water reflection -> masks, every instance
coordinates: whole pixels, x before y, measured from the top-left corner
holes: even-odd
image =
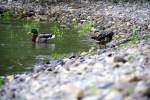
[[[79,37],[78,33],[75,31],[70,30],[65,31],[59,26],[58,28],[62,29],[58,29],[60,31],[64,31],[59,33],[63,33],[61,37],[57,37],[58,34],[52,31],[51,31],[54,25],[56,30],[57,28],[56,26],[58,26],[58,24],[56,25],[52,23],[43,23],[38,25],[39,31],[42,32],[51,32],[55,33],[56,37],[55,39],[51,40],[46,44],[32,44],[31,38],[32,38],[31,34],[27,34],[30,30],[32,26],[33,28],[35,24],[31,24],[29,27],[30,23],[28,22],[23,22],[20,21],[16,22],[12,22],[5,24],[0,22],[0,75],[16,73],[29,70],[32,69],[33,66],[36,62],[36,58],[40,56],[47,59],[55,58],[59,58],[72,52],[76,52],[75,53],[79,52],[88,51],[91,46],[91,44],[82,40],[87,40],[83,37]]]
[[[33,48],[37,49],[46,48],[51,49],[51,51],[54,51],[55,49],[55,44],[53,42],[52,44],[48,43],[32,43]]]

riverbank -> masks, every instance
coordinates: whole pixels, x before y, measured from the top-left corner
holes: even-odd
[[[50,21],[55,20],[65,23],[67,28],[73,21],[77,21],[79,25],[86,21],[91,21],[95,23],[94,30],[101,31],[104,26],[104,31],[113,31],[115,35],[110,43],[108,43],[108,47],[104,49],[89,50],[89,52],[84,52],[79,55],[73,55],[70,57],[59,60],[55,60],[49,61],[43,64],[36,64],[32,71],[14,75],[7,76],[7,81],[5,85],[1,88],[0,93],[0,100],[61,100],[148,100],[150,97],[150,65],[150,42],[149,38],[150,26],[150,13],[149,15],[150,8],[148,3],[142,4],[115,4],[107,3],[99,1],[99,2],[88,4],[90,3],[84,3],[80,4],[72,3],[68,4],[64,3],[57,5],[53,5],[51,10],[50,15],[43,14],[43,15],[35,15],[26,18],[32,19],[45,20],[37,18],[40,16],[42,17],[47,16],[46,20]],[[130,41],[125,44],[121,41],[128,38],[130,36]],[[143,39],[140,38],[144,35],[148,36]],[[37,10],[35,5],[33,12]],[[93,33],[92,29],[88,35]],[[16,5],[13,7],[17,7]]]

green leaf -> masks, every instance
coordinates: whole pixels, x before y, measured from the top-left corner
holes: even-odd
[[[4,79],[0,78],[0,87],[4,85],[5,83]]]

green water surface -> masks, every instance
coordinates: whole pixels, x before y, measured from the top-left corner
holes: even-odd
[[[80,36],[79,33],[74,30],[69,29],[67,30],[63,29],[57,22],[57,26],[56,23],[39,23],[33,24],[33,22],[25,21],[10,21],[8,22],[0,21],[0,75],[2,75],[18,73],[31,70],[36,61],[36,58],[39,57],[52,58],[50,57],[57,58],[57,59],[62,57],[71,53],[76,53],[86,51],[88,51],[91,46],[91,45],[86,39],[84,36]],[[33,26],[34,27],[38,27],[39,31],[42,32],[49,32],[53,31],[55,33],[56,37],[55,39],[51,40],[46,44],[33,44],[31,41],[32,34],[27,34]]]

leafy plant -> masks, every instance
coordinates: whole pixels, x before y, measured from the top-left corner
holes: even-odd
[[[11,11],[8,11],[4,12],[4,13],[0,15],[0,20],[4,21],[2,22],[7,22],[11,20],[13,17],[13,12]]]
[[[33,29],[34,28],[39,30],[39,22],[33,21],[28,21],[23,24],[24,29],[28,32],[30,32],[32,28]]]
[[[1,77],[0,80],[0,87],[5,84],[5,82]]]
[[[131,40],[130,39],[129,44],[135,44],[140,40],[141,36],[139,36],[143,34],[140,34],[140,29],[138,28],[134,28],[132,33]]]
[[[64,33],[64,30],[59,23],[55,22],[54,25],[55,26],[52,26],[50,30],[58,36],[56,37],[62,37]]]
[[[139,28],[135,28],[134,30],[133,28],[132,37],[131,35],[131,40],[128,42],[131,44],[135,44],[142,40],[146,40],[150,39],[150,34],[148,33],[142,32]]]
[[[89,21],[85,21],[82,25],[80,29],[80,34],[78,35],[82,36],[90,30],[94,25],[95,24]]]
[[[139,28],[135,27],[132,32],[131,38],[129,42],[125,44],[122,44],[118,47],[125,48],[129,46],[137,44],[139,41],[144,40],[149,40],[150,38],[150,34],[149,33],[145,33],[140,30]]]
[[[58,59],[63,58],[68,54],[57,53],[53,53],[52,56],[54,59]]]

